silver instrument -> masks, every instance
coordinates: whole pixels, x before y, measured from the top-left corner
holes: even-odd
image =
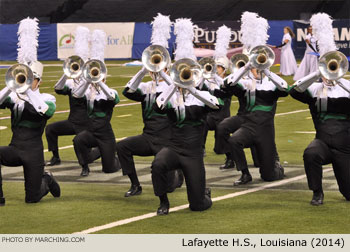
[[[63,68],[64,73],[68,78],[72,78],[74,79],[79,77],[82,73],[84,62],[82,58],[76,55],[72,55],[74,56],[71,56],[64,61]]]
[[[5,77],[6,86],[12,91],[18,94],[22,94],[26,92],[31,86],[34,80],[34,76],[32,71],[29,66],[28,66],[24,64],[16,64],[12,66],[7,70]]]
[[[213,79],[216,72],[217,72],[215,60],[213,58],[209,57],[202,57],[198,62],[199,65],[201,66],[203,78],[208,79]]]
[[[195,61],[186,57],[175,62],[172,66],[170,70],[170,76],[176,86],[183,88],[195,87],[195,86],[199,85],[202,79],[202,73],[201,66]]]
[[[248,55],[241,53],[233,55],[230,59],[230,72],[233,73],[234,73],[239,69],[243,67],[249,62],[249,58]]]
[[[156,73],[161,71],[164,69],[169,67],[171,61],[170,56],[167,49],[162,46],[158,45],[151,45],[144,50],[142,54],[142,62],[144,66],[148,71],[152,72],[156,72]]]
[[[87,82],[93,83],[97,83],[102,81],[102,80],[106,79],[107,73],[107,69],[105,63],[101,61],[96,59],[92,59],[92,60],[87,61],[84,65],[82,69],[82,73],[84,78]]]
[[[275,59],[275,55],[272,49],[267,46],[264,45],[260,45],[253,48],[252,49],[249,54],[249,60],[250,62],[252,67],[261,70],[267,69],[273,65]]]

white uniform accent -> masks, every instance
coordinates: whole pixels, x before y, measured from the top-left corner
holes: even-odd
[[[318,67],[318,59],[316,55],[308,54],[312,52],[314,52],[306,42],[306,48],[304,56],[295,74],[293,79],[296,81],[301,78],[313,72],[317,71]],[[314,37],[309,33],[305,38],[305,40],[309,40],[312,46],[316,51],[316,41]]]
[[[327,93],[326,94],[327,97],[332,98],[342,98],[340,97],[350,98],[350,94],[338,85],[332,86],[326,86],[322,83],[321,82],[317,82],[307,88],[309,89],[307,89],[312,96],[313,97],[320,97],[320,93],[321,95],[323,92],[324,86],[325,88]],[[350,88],[350,84],[348,82],[346,88]]]
[[[291,47],[292,39],[289,33],[285,33],[287,34],[284,34],[282,41],[283,44],[285,40],[288,40],[287,44],[282,47],[281,52],[281,57],[280,70],[281,74],[286,76],[291,75],[292,75],[296,72],[297,66],[294,54]]]

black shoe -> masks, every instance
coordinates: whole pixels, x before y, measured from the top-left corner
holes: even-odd
[[[135,196],[136,195],[140,195],[142,192],[142,187],[139,185],[132,185],[128,191],[126,192],[124,196],[127,197]]]
[[[44,176],[47,176],[49,178],[48,183],[49,190],[51,194],[55,197],[60,197],[61,192],[59,184],[57,182],[53,176],[51,172],[46,172],[45,171]]]
[[[211,197],[211,188],[205,188],[205,195],[209,197],[210,199]]]
[[[222,170],[231,169],[235,168],[235,164],[233,160],[229,159],[226,159],[225,164],[220,166],[219,169]]]
[[[319,193],[313,193],[313,196],[311,201],[310,204],[315,206],[322,205],[323,203],[324,196],[323,192]]]
[[[243,185],[241,184],[246,184],[252,181],[252,176],[249,174],[242,174],[240,178],[236,181],[234,182],[234,186]]]
[[[0,206],[4,206],[5,204],[5,198],[4,197],[0,197]]]
[[[82,168],[82,170],[80,176],[88,176],[90,171],[88,167],[86,168]]]
[[[159,208],[157,209],[157,213],[158,217],[160,215],[168,215],[169,211],[169,203],[161,203]]]
[[[51,166],[60,165],[61,161],[60,158],[53,156],[50,161],[49,161],[44,165],[48,166]]]

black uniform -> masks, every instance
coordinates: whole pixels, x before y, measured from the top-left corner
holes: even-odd
[[[154,156],[170,141],[171,133],[170,122],[166,114],[162,113],[157,113],[153,108],[157,96],[169,86],[164,82],[160,82],[159,85],[152,81],[139,83],[140,84],[135,92],[128,92],[130,88],[126,87],[123,92],[123,95],[129,99],[140,102],[142,107],[142,115],[144,124],[143,133],[140,135],[129,137],[117,143],[117,150],[118,156],[124,175],[130,175],[132,174],[137,177],[133,156],[135,155],[142,156]],[[168,172],[168,191],[170,192],[182,184],[181,177],[179,182],[179,178],[175,171]]]
[[[322,83],[313,83],[306,91],[301,93],[292,88],[290,91],[292,97],[304,103],[308,104],[312,117],[316,131],[316,137],[304,151],[304,165],[307,177],[309,188],[315,192],[322,192],[322,166],[331,163],[339,186],[339,190],[346,199],[350,201],[350,122],[350,100],[349,93],[344,90],[338,85],[329,88]],[[348,90],[350,87],[348,84]]]
[[[60,95],[67,95],[69,98],[70,114],[69,112],[68,120],[59,121],[48,125],[47,126],[45,131],[48,144],[48,150],[58,154],[58,136],[71,135],[76,135],[85,130],[89,130],[90,122],[87,111],[86,97],[79,98],[75,98],[72,93],[74,86],[78,85],[74,79],[64,80],[64,87],[61,87],[56,84],[55,88],[55,92]],[[96,159],[100,156],[97,147],[92,153],[91,151],[92,156],[90,156],[91,162]]]
[[[102,171],[106,173],[112,173],[118,171],[118,163],[115,157],[115,150],[116,146],[115,136],[110,121],[112,117],[114,107],[119,101],[118,91],[112,90],[115,94],[115,98],[112,100],[108,100],[106,95],[101,90],[97,90],[92,84],[89,88],[85,95],[87,102],[87,108],[90,122],[90,126],[89,130],[85,130],[76,135],[73,140],[74,144],[74,147],[79,163],[82,167],[86,167],[91,161],[89,155],[91,148],[96,147],[99,149],[102,161]]]
[[[51,182],[51,177],[44,174],[44,160],[42,136],[47,120],[55,113],[55,99],[52,95],[46,94],[40,94],[39,91],[35,91],[40,98],[49,106],[45,114],[38,113],[30,103],[19,98],[15,93],[11,93],[0,105],[1,109],[9,108],[11,111],[11,127],[13,134],[9,146],[0,146],[0,165],[11,166],[23,166],[25,183],[25,201],[28,203],[32,203],[39,202],[49,191],[49,185]],[[1,172],[0,175],[0,198],[2,198],[2,183]]]
[[[228,77],[225,81],[226,88],[228,93],[230,92],[239,98],[245,98],[246,102],[246,107],[247,113],[243,115],[244,120],[238,130],[236,130],[228,140],[231,151],[237,166],[237,169],[242,171],[248,169],[247,163],[244,152],[244,148],[255,145],[260,166],[261,178],[267,181],[271,181],[283,178],[283,173],[280,166],[275,166],[276,152],[274,122],[274,117],[277,99],[280,97],[287,96],[288,92],[277,89],[275,85],[265,77],[262,81],[258,80],[246,80],[242,79],[237,85],[229,86],[231,77]]]
[[[181,95],[177,91],[168,103],[164,110],[173,123],[171,128],[172,132],[171,139],[168,147],[163,148],[156,156],[152,164],[152,179],[155,195],[162,197],[166,194],[166,175],[168,171],[180,168],[183,172],[185,178],[190,209],[196,211],[200,211],[208,209],[212,204],[210,197],[205,194],[205,169],[203,159],[203,153],[202,149],[203,139],[203,133],[205,116],[210,109],[190,94],[185,97],[185,101],[181,103]]]

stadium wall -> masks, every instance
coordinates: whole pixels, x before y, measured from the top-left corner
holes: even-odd
[[[152,31],[150,23],[82,23],[91,29],[99,28],[105,30],[107,37],[106,59],[140,59],[142,53],[145,48],[150,45],[151,31]],[[78,24],[60,24],[40,24],[40,29],[38,55],[38,60],[55,60],[66,57],[72,54],[74,42],[74,32],[75,28]],[[226,21],[209,22],[206,21],[202,22],[195,22],[195,33],[194,46],[213,50],[215,41],[215,32],[219,26],[224,24],[232,29],[232,39],[230,43],[230,48],[241,47],[239,31],[240,27],[240,21]],[[290,26],[294,31],[296,36],[293,42],[293,48],[296,58],[300,59],[304,56],[305,46],[304,39],[308,23],[288,20],[282,21],[272,21],[268,21],[270,26],[268,44],[273,45],[280,45],[283,34],[283,27]],[[0,24],[0,60],[16,60],[17,54],[17,36],[18,24]],[[335,20],[333,23],[334,28],[335,40],[339,49],[348,56],[350,55],[350,20]],[[175,47],[175,36],[172,31],[168,49],[172,56]]]

